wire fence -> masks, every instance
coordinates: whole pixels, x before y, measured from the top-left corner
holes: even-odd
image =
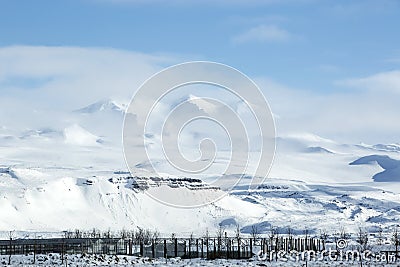
[[[317,238],[297,238],[293,237],[257,238],[209,237],[207,238],[155,238],[146,240],[121,238],[65,238],[0,240],[0,255],[37,254],[47,254],[51,253],[68,254],[98,254],[121,255],[130,255],[154,258],[169,258],[173,257],[190,258],[200,258],[213,259],[217,258],[236,259],[243,259],[252,257],[254,253],[260,251],[265,253],[284,250],[289,251],[291,250],[304,251],[308,250],[321,251],[325,248],[325,241]]]

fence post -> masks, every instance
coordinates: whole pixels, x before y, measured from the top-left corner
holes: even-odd
[[[201,239],[201,258],[204,258],[204,241],[205,240]]]
[[[218,255],[217,253],[219,259],[220,256],[221,258],[221,248],[222,238],[220,237],[218,237]]]
[[[200,240],[196,239],[196,256],[198,259],[199,255],[199,241]]]
[[[238,259],[242,258],[241,257],[241,249],[240,242],[240,238],[237,239],[238,243]]]
[[[36,256],[36,239],[35,237],[34,246],[34,255],[32,256],[34,256],[33,260],[33,264],[35,264]]]
[[[213,246],[214,250],[213,253],[213,257],[216,258],[216,246],[215,237],[213,240]]]
[[[206,251],[207,257],[208,260],[209,258],[209,240],[207,237],[206,241],[206,245],[207,253]]]
[[[230,246],[230,239],[226,238],[226,244],[225,242],[226,250],[226,258],[229,259],[229,256],[230,252],[229,254]]]
[[[174,242],[175,257],[179,256],[178,255],[178,251],[176,250],[178,250],[177,239],[176,237],[174,240],[175,244]]]
[[[187,249],[186,240],[184,240],[184,241],[183,245],[184,243],[183,248],[183,256],[186,256],[187,254]]]
[[[267,247],[268,243],[267,245],[267,239],[265,238],[263,238],[263,245],[262,250],[264,254],[267,252]]]
[[[167,250],[166,239],[164,239],[164,256],[165,260],[167,257]]]
[[[152,258],[155,258],[155,247],[154,240],[152,240],[152,245],[151,250],[152,248]]]
[[[191,239],[189,239],[188,244],[188,254],[190,260],[191,257]],[[186,245],[186,240],[185,243]]]
[[[64,261],[64,241],[63,239],[61,250],[61,262],[63,265]]]
[[[253,246],[252,241],[254,240],[250,239],[250,258],[252,254],[252,244]]]

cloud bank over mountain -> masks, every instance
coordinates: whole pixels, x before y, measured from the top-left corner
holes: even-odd
[[[57,116],[61,116],[59,113],[78,109],[103,99],[112,99],[118,102],[128,103],[136,89],[149,77],[164,67],[176,63],[182,59],[112,49],[68,47],[24,46],[0,47],[0,97],[0,103],[3,107],[0,116],[4,127],[12,124],[20,128],[35,128],[58,124]],[[399,70],[363,78],[344,78],[340,83],[343,87],[343,91],[324,93],[285,86],[285,81],[275,81],[266,77],[254,77],[257,83],[266,96],[275,115],[278,135],[293,132],[312,132],[323,136],[350,142],[393,143],[400,134],[400,125],[395,123],[400,112],[400,108],[397,102],[399,95]],[[366,84],[370,80],[374,82]]]

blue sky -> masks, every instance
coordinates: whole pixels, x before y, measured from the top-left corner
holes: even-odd
[[[292,86],[321,91],[340,90],[333,81],[340,79],[369,75],[379,72],[393,70],[399,66],[400,50],[400,1],[377,1],[316,1],[203,1],[165,1],[109,0],[55,1],[51,0],[29,1],[2,1],[0,5],[0,46],[19,45],[79,46],[88,47],[108,47],[154,54],[168,54],[179,55],[186,60],[203,59],[221,62],[232,65],[253,76],[268,76]]]
[[[80,0],[60,1],[48,0],[28,1],[16,0],[10,1],[2,0],[0,6],[0,105],[15,105],[19,100],[21,109],[35,104],[32,110],[48,106],[73,110],[103,98],[112,97],[130,97],[136,88],[151,75],[163,67],[190,60],[208,60],[229,64],[255,79],[265,94],[277,119],[278,132],[302,131],[315,133],[325,137],[353,142],[399,142],[400,127],[398,123],[400,87],[400,0],[331,0],[169,0]],[[7,119],[19,115],[5,108],[0,110]]]

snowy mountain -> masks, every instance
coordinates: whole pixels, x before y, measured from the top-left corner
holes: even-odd
[[[400,160],[393,159],[386,155],[369,155],[371,156],[366,156],[356,160],[350,163],[350,165],[364,165],[377,164],[385,170],[378,173],[373,176],[373,180],[376,182],[400,182]]]
[[[118,103],[114,100],[108,99],[104,100],[102,100],[82,108],[74,111],[74,112],[78,113],[87,114],[101,112],[107,112],[112,111],[124,114],[127,107],[127,105],[122,103]]]
[[[243,233],[248,233],[252,225],[258,225],[264,232],[272,225],[284,228],[290,226],[297,231],[302,232],[305,226],[316,233],[320,229],[332,229],[332,225],[343,225],[355,230],[360,223],[374,230],[379,224],[388,227],[398,223],[400,200],[400,157],[398,146],[394,144],[362,145],[344,144],[310,133],[295,133],[283,134],[277,137],[277,149],[274,162],[268,178],[257,190],[248,191],[250,177],[246,176],[230,191],[226,192],[229,179],[236,179],[243,174],[225,176],[223,180],[213,182],[218,173],[207,173],[200,177],[175,177],[169,174],[169,163],[161,157],[148,161],[136,162],[132,175],[127,172],[121,145],[123,111],[126,107],[112,100],[98,102],[72,112],[57,116],[57,125],[38,125],[34,128],[20,130],[9,125],[0,128],[0,208],[7,216],[0,217],[0,231],[16,230],[57,231],[79,228],[121,229],[139,226],[158,230],[168,236],[172,232],[186,234],[196,232],[199,236],[207,229],[212,232],[222,224],[229,231],[233,231],[239,223]],[[185,197],[189,200],[207,199],[227,193],[226,197],[209,205],[193,209],[182,209],[164,205],[151,197],[149,193],[156,190]],[[201,111],[216,112],[213,105],[205,100],[197,101],[195,96],[184,97]],[[185,137],[189,143],[199,140],[210,128],[204,127],[199,131],[188,131]],[[221,169],[230,158],[224,155],[213,163]],[[158,166],[161,176],[149,171],[151,163]],[[155,143],[159,137],[150,131],[146,137]]]

